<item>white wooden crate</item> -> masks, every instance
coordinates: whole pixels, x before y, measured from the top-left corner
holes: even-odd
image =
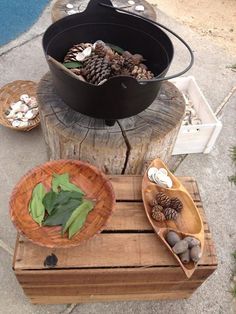
[[[212,149],[219,135],[222,128],[222,123],[218,120],[196,82],[195,78],[192,75],[187,77],[181,77],[174,79],[170,80],[180,91],[189,96],[189,98],[193,104],[198,116],[201,120],[203,124],[197,125],[182,125],[178,134],[172,155],[182,154],[199,153],[209,153]]]

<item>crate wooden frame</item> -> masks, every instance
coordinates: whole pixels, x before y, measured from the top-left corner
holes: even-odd
[[[148,221],[144,211],[141,194],[141,188],[142,176],[111,176],[110,178],[115,190],[117,203],[116,208],[104,231],[83,245],[68,250],[43,248],[33,244],[22,237],[17,239],[13,264],[13,269],[20,284],[32,303],[49,304],[90,302],[132,300],[150,300],[187,298],[217,269],[217,262],[215,248],[202,205],[196,181],[190,177],[179,178],[193,198],[204,222],[205,240],[203,255],[192,277],[188,279],[177,262],[157,237]],[[54,270],[44,267],[44,259],[52,253],[58,257],[58,263]]]

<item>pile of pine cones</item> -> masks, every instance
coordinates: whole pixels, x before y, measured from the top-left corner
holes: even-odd
[[[157,221],[162,222],[166,220],[176,220],[183,207],[183,205],[181,201],[176,197],[171,198],[166,195],[166,194],[162,192],[158,192],[155,197],[151,202],[150,204],[152,208],[152,210],[151,214],[153,219]]]
[[[144,60],[143,56],[139,54],[132,54],[127,51],[123,51],[118,47],[112,45],[113,49],[102,41],[100,40],[93,44],[91,43],[83,43],[77,44],[70,48],[64,59],[63,64],[69,69],[77,75],[79,79],[99,86],[112,77],[120,75],[131,76],[139,80],[143,80],[152,79],[154,76],[152,72],[147,69],[146,65],[142,63]]]

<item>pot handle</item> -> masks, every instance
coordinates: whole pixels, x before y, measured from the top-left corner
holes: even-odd
[[[123,12],[134,16],[151,23],[160,27],[164,29],[173,35],[186,47],[190,54],[190,58],[191,58],[189,65],[183,70],[175,74],[169,76],[158,78],[154,78],[150,80],[140,80],[137,82],[141,83],[157,81],[163,81],[172,79],[182,75],[188,71],[192,66],[194,62],[194,56],[192,51],[190,47],[185,41],[183,38],[182,38],[177,34],[176,33],[165,26],[157,22],[153,21],[138,14],[130,12],[126,10],[111,6],[104,3],[99,3],[100,5],[105,7],[111,9]]]

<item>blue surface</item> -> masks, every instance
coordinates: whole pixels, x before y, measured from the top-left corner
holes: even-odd
[[[1,46],[16,38],[22,33],[28,30],[36,21],[42,12],[49,0],[0,0],[0,46]]]

